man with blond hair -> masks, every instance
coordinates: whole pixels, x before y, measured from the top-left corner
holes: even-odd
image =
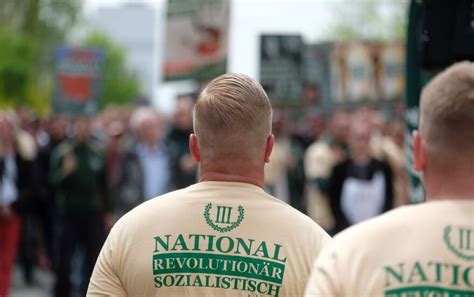
[[[340,297],[345,296],[474,296],[474,126],[474,63],[462,62],[451,67],[433,79],[422,93],[419,132],[414,132],[413,139],[414,168],[422,174],[426,192],[427,203],[399,208],[379,217],[350,228],[336,236],[333,242],[325,248],[316,262],[306,290],[306,296]]]
[[[201,165],[199,182],[187,188],[170,193],[144,203],[125,215],[113,228],[98,258],[88,291],[89,296],[302,296],[310,272],[311,264],[321,249],[331,238],[308,217],[264,192],[264,164],[269,161],[274,140],[271,130],[272,109],[268,98],[261,86],[253,79],[243,74],[227,74],[214,79],[201,93],[194,108],[194,134],[190,135],[189,146],[193,159]]]

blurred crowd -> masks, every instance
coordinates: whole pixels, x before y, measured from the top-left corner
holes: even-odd
[[[75,117],[55,115],[47,119],[40,119],[27,109],[22,108],[0,114],[0,296],[7,295],[12,271],[16,260],[21,270],[25,283],[35,285],[35,269],[50,270],[57,276],[53,290],[55,296],[69,296],[74,293],[84,295],[97,256],[109,230],[117,219],[142,202],[175,189],[182,188],[197,182],[199,169],[188,152],[188,138],[192,130],[193,99],[189,97],[177,98],[175,113],[170,117],[162,116],[150,107],[124,108],[111,106],[95,117]],[[351,110],[338,109],[329,113],[315,112],[296,120],[285,110],[275,110],[273,118],[273,130],[276,140],[270,163],[266,166],[265,179],[267,191],[311,217],[332,234],[407,202],[408,191],[404,136],[403,107],[396,108],[387,113],[366,106]]]

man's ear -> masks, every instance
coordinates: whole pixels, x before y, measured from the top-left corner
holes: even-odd
[[[192,133],[189,137],[189,149],[192,157],[195,162],[200,163],[201,161],[201,157],[198,142],[197,136],[196,135]]]
[[[270,161],[270,155],[271,155],[274,143],[274,135],[272,134],[270,134],[267,139],[266,147],[265,152],[264,161],[267,163],[271,162]]]
[[[415,130],[412,137],[413,141],[413,147],[414,165],[414,169],[419,172],[421,173],[425,171],[426,167],[426,150],[424,142],[422,137],[420,133],[416,130]]]

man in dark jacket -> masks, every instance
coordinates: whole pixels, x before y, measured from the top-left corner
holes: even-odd
[[[72,257],[77,245],[84,250],[83,275],[81,290],[81,295],[85,295],[85,290],[105,235],[104,226],[110,219],[111,206],[107,196],[106,186],[105,163],[102,155],[90,142],[90,121],[84,118],[77,120],[74,124],[74,139],[70,142],[63,143],[54,151],[51,162],[51,179],[57,190],[58,209],[61,219],[62,229],[59,236],[59,259],[55,289],[55,296],[69,296],[71,292],[71,286],[70,277]]]
[[[196,177],[197,166],[195,162],[193,161],[188,149],[189,136],[193,131],[193,118],[192,120],[193,101],[190,96],[182,97],[178,97],[174,118],[174,122],[167,137],[167,141],[169,144],[174,156],[172,162],[172,178],[174,185],[177,189],[184,188],[196,182],[197,175]]]
[[[55,192],[54,186],[49,178],[51,170],[51,158],[54,151],[66,138],[67,122],[66,118],[63,116],[55,116],[48,122],[48,130],[49,140],[44,146],[39,149],[38,156],[36,163],[37,170],[43,174],[39,175],[38,174],[40,187],[39,186],[38,200],[39,206],[37,211],[39,220],[40,221],[46,255],[50,265],[55,267],[57,257],[55,251],[58,251],[55,247],[56,232],[55,231],[55,222],[57,219]]]

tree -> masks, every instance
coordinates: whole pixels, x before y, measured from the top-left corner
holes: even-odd
[[[5,106],[13,106],[17,102],[21,102],[27,97],[27,90],[30,86],[33,79],[34,73],[31,66],[36,63],[35,59],[37,55],[37,47],[27,37],[22,34],[14,34],[3,29],[0,33],[0,44],[3,44],[0,48],[0,102]]]
[[[11,108],[17,106],[27,106],[33,109],[42,115],[46,115],[49,111],[51,88],[51,84],[45,83],[39,85],[37,77],[38,49],[38,45],[22,33],[15,33],[4,30],[0,30],[0,69],[0,109]]]
[[[103,92],[102,99],[99,106],[102,108],[109,104],[115,104],[124,105],[131,104],[139,94],[139,82],[135,74],[126,67],[126,57],[123,49],[106,35],[99,32],[94,32],[87,37],[83,44],[84,47],[104,49],[105,57],[103,72]]]
[[[54,60],[53,49],[64,42],[68,33],[75,23],[79,15],[81,0],[0,0],[0,7],[0,67],[0,108],[24,105],[31,107],[42,114],[46,114],[49,109],[52,86],[53,65]]]
[[[333,40],[347,42],[361,40],[376,40],[380,41],[393,40],[404,40],[405,35],[408,7],[408,0],[399,0],[395,1],[389,0],[356,0],[352,1],[346,1],[334,2],[334,13],[333,22],[329,24],[328,37]]]

